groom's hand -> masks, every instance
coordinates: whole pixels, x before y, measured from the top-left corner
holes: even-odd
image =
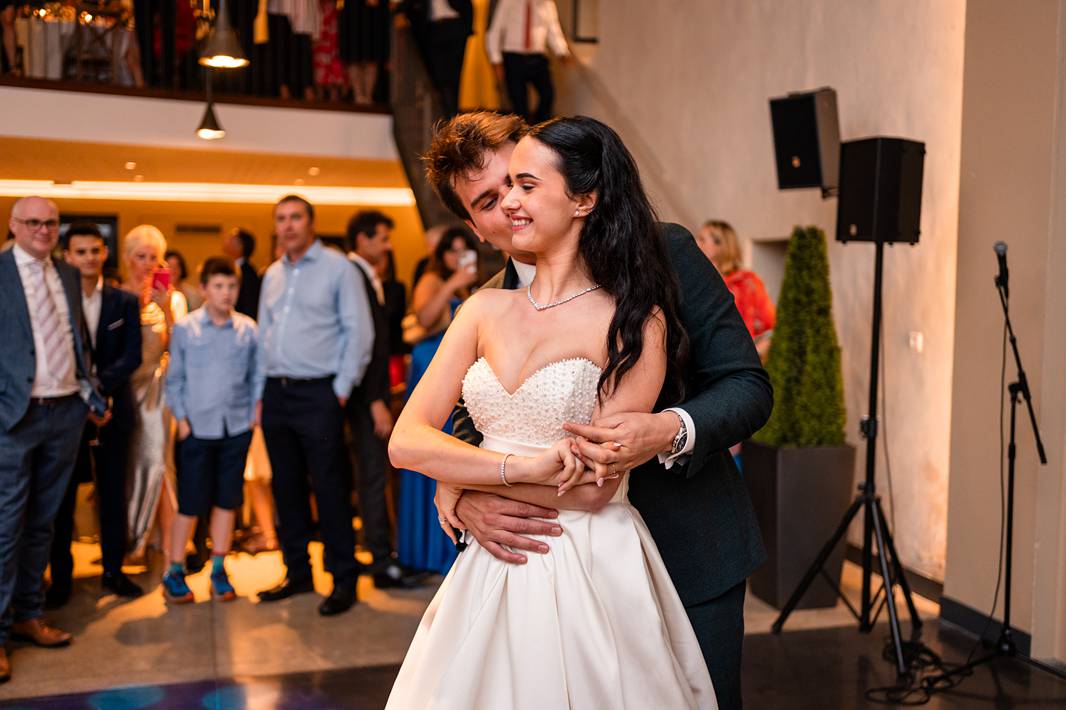
[[[550,550],[545,543],[525,537],[522,534],[557,536],[562,535],[562,530],[557,523],[539,518],[554,519],[559,515],[557,511],[482,492],[465,490],[455,511],[465,524],[467,529],[490,554],[502,561],[514,564],[524,564],[528,561],[524,555],[507,550],[504,545],[515,549],[545,554]]]
[[[672,412],[667,411],[653,414],[638,412],[620,413],[598,419],[587,425],[571,423],[564,424],[563,429],[577,436],[576,448],[586,465],[595,469],[596,477],[605,477],[632,470],[661,453],[669,452],[680,425],[680,418]]]

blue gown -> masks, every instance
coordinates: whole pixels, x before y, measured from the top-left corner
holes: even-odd
[[[397,552],[399,563],[415,569],[435,571],[443,575],[448,572],[457,555],[457,550],[451,541],[444,533],[438,521],[434,500],[436,481],[415,471],[399,470],[401,484],[397,516],[398,535]],[[407,397],[411,394],[428,367],[444,336],[442,332],[423,340],[412,348],[407,387]],[[452,317],[461,303],[460,299],[453,299],[450,303]],[[442,430],[447,434],[452,434],[452,424],[449,418]]]

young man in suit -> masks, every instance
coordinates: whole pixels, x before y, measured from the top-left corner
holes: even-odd
[[[257,271],[250,261],[255,249],[256,241],[254,235],[240,228],[235,228],[223,240],[222,250],[225,255],[234,261],[240,270],[240,287],[235,310],[253,319],[258,318],[258,309],[261,286],[261,279]]]
[[[647,523],[694,628],[710,672],[720,708],[731,710],[741,707],[740,668],[743,637],[743,606],[746,578],[765,560],[765,553],[746,489],[727,447],[750,436],[767,422],[772,406],[772,389],[725,283],[702,255],[688,231],[678,225],[661,224],[662,233],[680,288],[681,317],[690,339],[690,355],[684,376],[686,400],[679,406],[652,413],[624,413],[593,422],[591,426],[566,425],[578,437],[585,462],[609,473],[632,471],[629,497]],[[460,115],[440,127],[426,156],[427,177],[444,204],[469,224],[479,237],[512,256],[506,269],[488,285],[517,289],[533,279],[532,259],[511,247],[511,222],[500,206],[510,187],[507,171],[511,153],[527,129],[521,118],[480,112]],[[549,489],[540,508],[486,493],[464,492],[456,512],[480,544],[498,558],[518,565],[527,562],[521,551],[547,554],[548,546],[523,535],[553,535],[554,495]],[[481,440],[462,406],[453,418],[456,435],[472,444]]]
[[[97,425],[105,425],[110,414],[92,379],[83,342],[83,321],[77,271],[51,259],[58,240],[59,210],[53,202],[39,197],[25,197],[14,203],[9,221],[15,245],[0,255],[0,323],[4,323],[4,337],[0,339],[0,611],[0,683],[10,678],[11,666],[4,646],[9,638],[21,638],[46,648],[68,645],[72,635],[46,624],[42,618],[44,598],[43,579],[49,556],[53,523],[71,475],[87,413]]]
[[[377,588],[412,588],[420,583],[419,576],[399,565],[395,558],[385,492],[387,487],[386,448],[393,424],[390,408],[391,394],[388,366],[390,351],[388,324],[384,307],[384,289],[376,269],[391,251],[391,231],[394,225],[393,219],[378,211],[369,210],[356,213],[348,223],[347,238],[350,249],[349,258],[357,268],[365,287],[375,329],[372,357],[361,384],[354,388],[347,407],[352,459],[357,466],[356,478],[365,544],[374,557],[370,570]]]
[[[135,295],[106,284],[103,278],[103,268],[108,256],[108,248],[98,228],[93,223],[75,223],[68,229],[64,246],[64,259],[80,273],[82,307],[95,371],[103,396],[111,400],[112,420],[105,426],[88,425],[81,442],[77,465],[56,520],[51,553],[51,582],[46,601],[48,608],[57,608],[65,604],[71,593],[73,562],[70,546],[78,485],[82,480],[95,479],[95,497],[99,520],[103,573],[101,583],[104,590],[126,598],[138,598],[144,591],[125,575],[121,568],[126,546],[126,519],[125,474],[134,409],[128,378],[142,364],[140,306]]]

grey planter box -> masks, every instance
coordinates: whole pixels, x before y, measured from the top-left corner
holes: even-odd
[[[748,441],[743,444],[743,473],[767,549],[768,559],[750,578],[752,594],[776,608],[782,608],[821,549],[835,531],[855,494],[854,479],[855,448],[851,446],[806,448],[786,447],[779,448]],[[833,607],[837,602],[837,595],[820,574],[797,605],[799,609]],[[839,585],[847,540],[841,540],[823,568],[835,585]]]

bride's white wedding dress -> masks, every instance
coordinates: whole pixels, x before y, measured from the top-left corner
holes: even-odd
[[[690,623],[644,521],[627,500],[628,480],[623,480],[611,502],[597,513],[559,511],[562,536],[541,538],[551,550],[546,554],[529,553],[527,565],[501,563],[473,540],[456,562],[425,613],[392,690],[386,710],[560,710],[675,710],[685,708],[717,708],[710,677]],[[483,449],[532,456],[565,436],[561,425],[567,421],[589,422],[595,407],[600,368],[585,358],[554,361],[529,376],[514,393],[508,393],[484,357],[472,364],[463,381],[463,397],[475,425],[484,436]]]

